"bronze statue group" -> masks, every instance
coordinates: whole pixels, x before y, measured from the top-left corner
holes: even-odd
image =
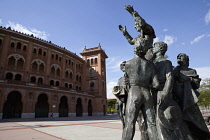
[[[122,71],[124,72],[124,76],[120,78],[117,85],[113,89],[113,93],[117,98],[118,108],[121,120],[122,120],[123,126],[122,140],[132,140],[134,136],[136,122],[138,122],[142,140],[206,140],[210,139],[210,134],[197,104],[199,93],[196,89],[198,89],[201,80],[194,69],[189,68],[189,56],[181,52],[177,57],[178,66],[173,67],[171,61],[165,58],[165,53],[168,48],[167,44],[163,42],[157,42],[153,44],[153,40],[156,36],[153,27],[146,22],[130,5],[126,5],[125,8],[133,17],[135,21],[135,28],[140,34],[137,38],[132,38],[127,31],[126,28],[119,25],[119,28],[130,44],[134,46],[134,58],[130,60],[122,62],[120,66]]]

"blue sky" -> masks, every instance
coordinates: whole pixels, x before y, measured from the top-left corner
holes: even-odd
[[[165,41],[169,45],[167,54],[175,67],[176,65],[176,56],[180,53],[185,53],[189,55],[190,59],[190,67],[196,69],[201,78],[210,78],[210,0],[59,0],[1,0],[0,11],[0,26],[12,27],[13,29],[32,34],[66,48],[71,51],[78,54],[83,51],[84,45],[88,48],[95,47],[100,43],[102,47],[106,52],[109,57],[107,60],[107,82],[108,98],[112,98],[114,97],[111,92],[112,87],[117,84],[118,79],[124,74],[119,70],[119,65],[122,61],[132,59],[133,55],[133,47],[126,40],[118,28],[118,25],[126,26],[128,31],[132,37],[136,37],[138,34],[134,27],[134,21],[130,14],[124,9],[124,4],[131,4],[137,12],[154,28],[157,37],[154,41]]]

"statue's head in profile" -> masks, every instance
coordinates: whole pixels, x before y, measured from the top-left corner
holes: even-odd
[[[120,64],[120,68],[124,73],[125,71],[125,65],[126,61],[124,61]]]
[[[177,57],[177,62],[179,66],[189,66],[189,56],[183,53],[180,53]]]
[[[153,54],[162,53],[160,54],[165,55],[166,52],[168,47],[166,43],[164,42],[155,42],[154,45],[153,50]]]
[[[139,22],[135,21],[135,30],[136,28],[137,32],[141,32],[141,24],[140,26]]]

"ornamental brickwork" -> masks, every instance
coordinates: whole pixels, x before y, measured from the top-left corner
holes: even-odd
[[[15,31],[10,28],[6,28],[0,27],[0,118],[24,118],[57,117],[83,116],[102,115],[106,115],[106,58],[108,58],[105,52],[100,45],[98,47],[86,49],[86,46],[81,54],[83,56],[81,57],[62,47],[55,45],[50,41],[46,41],[36,37]]]

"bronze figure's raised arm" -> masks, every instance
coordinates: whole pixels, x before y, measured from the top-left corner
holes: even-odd
[[[130,34],[127,31],[126,26],[124,27],[121,26],[123,25],[119,25],[119,29],[123,34],[131,45],[138,46],[139,46],[139,42],[144,42],[144,46],[149,46],[147,47],[151,48],[153,44],[153,39],[156,38],[156,37],[153,27],[147,23],[146,22],[138,13],[139,12],[134,11],[133,7],[129,5],[126,5],[125,8],[133,17],[135,22],[135,30],[136,28],[137,32],[140,32],[140,35],[135,38],[132,38]]]

